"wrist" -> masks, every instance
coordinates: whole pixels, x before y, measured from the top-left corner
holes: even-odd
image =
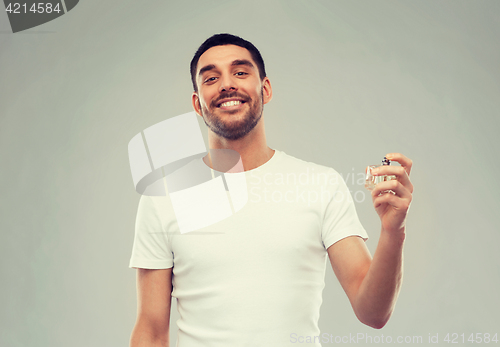
[[[403,243],[405,239],[406,235],[406,229],[407,228],[403,227],[398,230],[394,231],[389,231],[385,229],[382,226],[381,231],[381,237],[383,237],[391,240],[391,241]]]

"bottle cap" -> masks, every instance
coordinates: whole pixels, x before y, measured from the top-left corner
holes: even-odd
[[[385,157],[384,158],[382,162],[382,165],[390,165],[390,160]]]

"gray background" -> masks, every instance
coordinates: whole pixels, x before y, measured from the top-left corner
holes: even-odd
[[[70,12],[52,22],[12,35],[5,12],[0,13],[0,258],[0,346],[126,346],[136,318],[135,270],[128,268],[134,234],[134,220],[139,196],[134,190],[127,156],[127,141],[146,127],[191,110],[191,89],[188,64],[198,45],[213,33],[230,32],[252,41],[262,51],[275,96],[264,112],[269,145],[296,157],[336,168],[346,179],[357,199],[357,211],[370,236],[368,247],[375,251],[380,226],[368,195],[357,181],[366,164],[377,164],[387,152],[401,152],[413,159],[414,199],[408,220],[404,284],[394,315],[381,332],[358,323],[347,299],[328,264],[320,324],[321,331],[337,336],[365,333],[375,336],[429,336],[438,333],[441,346],[446,333],[499,333],[499,186],[498,141],[500,98],[500,1],[153,1],[82,1]],[[175,340],[177,312],[173,305],[171,332]]]

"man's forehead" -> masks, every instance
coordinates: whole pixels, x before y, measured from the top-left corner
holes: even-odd
[[[226,64],[230,64],[236,60],[247,60],[251,62],[255,67],[256,65],[252,58],[250,52],[245,48],[239,46],[233,45],[222,45],[212,47],[206,51],[200,56],[197,67],[198,71],[205,66],[209,65],[213,65],[217,66]]]

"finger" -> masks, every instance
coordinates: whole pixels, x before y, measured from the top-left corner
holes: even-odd
[[[377,208],[384,204],[388,204],[395,208],[395,209],[403,212],[407,212],[409,208],[411,201],[407,200],[409,199],[404,199],[392,194],[386,193],[388,194],[383,194],[374,198],[373,201],[373,205],[376,209]]]
[[[381,182],[377,184],[371,193],[373,200],[377,197],[387,191],[391,191],[401,198],[407,199],[411,201],[412,195],[410,191],[402,183],[397,180],[391,180],[389,181]]]
[[[403,167],[404,167],[408,175],[410,175],[410,173],[412,166],[412,160],[400,153],[388,153],[387,155],[386,153],[386,158],[392,161],[396,161],[397,162]]]
[[[383,165],[385,166],[380,166],[371,170],[372,174],[376,176],[391,175],[396,176],[398,181],[402,183],[410,192],[413,192],[413,186],[408,176],[408,174],[405,168],[401,166],[393,166]]]

